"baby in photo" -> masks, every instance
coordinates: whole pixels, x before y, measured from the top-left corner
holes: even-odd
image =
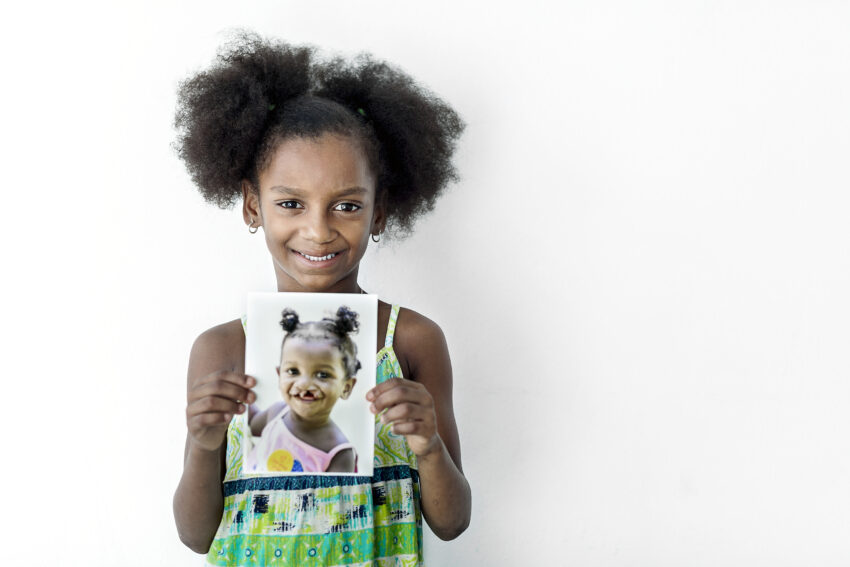
[[[283,311],[281,325],[286,333],[282,341],[279,366],[277,370],[279,387],[282,399],[259,413],[253,405],[249,416],[249,424],[252,434],[261,437],[246,455],[245,472],[357,472],[357,456],[353,445],[330,417],[336,402],[349,397],[356,382],[356,373],[362,367],[357,358],[357,348],[350,335],[358,330],[358,314],[343,305],[338,310],[335,318],[325,318],[319,321],[300,322],[296,312],[288,308]]]

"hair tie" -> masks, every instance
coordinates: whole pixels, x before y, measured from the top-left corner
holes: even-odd
[[[357,110],[357,111],[362,117],[366,118],[366,113],[363,108],[358,107]]]
[[[268,109],[270,112],[273,111],[276,107],[276,105],[274,104],[270,104],[268,105]]]

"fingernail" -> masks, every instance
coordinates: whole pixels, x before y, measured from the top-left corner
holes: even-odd
[[[256,381],[253,377],[249,376],[248,376],[246,380],[247,385],[249,386],[253,386],[256,382]]]
[[[377,409],[375,405],[373,404],[371,404],[369,408],[371,412],[371,413],[375,414],[377,413]]]
[[[232,418],[231,414],[224,414],[224,418],[225,422],[229,422]]]
[[[371,401],[374,399],[374,395],[372,391],[371,390],[367,392],[366,397],[367,401]]]

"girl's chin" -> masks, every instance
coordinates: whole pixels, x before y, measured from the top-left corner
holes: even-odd
[[[353,276],[350,272],[344,275],[328,273],[324,274],[318,273],[311,274],[299,273],[290,273],[286,271],[282,274],[278,273],[278,291],[294,291],[320,293],[334,292],[341,293],[355,293],[357,290],[357,283],[356,272]]]

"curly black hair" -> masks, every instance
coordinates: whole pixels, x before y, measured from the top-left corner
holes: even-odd
[[[211,68],[200,72],[180,83],[175,121],[178,136],[174,147],[206,200],[227,209],[241,197],[241,181],[248,180],[256,191],[258,176],[279,143],[291,137],[315,138],[327,132],[350,136],[360,141],[377,181],[377,199],[385,204],[388,228],[397,233],[407,233],[418,216],[431,210],[445,186],[458,178],[451,157],[465,124],[454,110],[399,69],[364,54],[352,58],[321,59],[314,48],[265,39],[243,31],[221,48]]]
[[[339,348],[342,354],[342,361],[348,377],[354,377],[361,367],[361,363],[357,358],[357,347],[349,335],[358,332],[359,328],[358,313],[345,306],[339,306],[334,319],[326,317],[319,321],[301,322],[296,312],[290,308],[285,308],[282,312],[281,326],[286,333],[281,345],[281,350],[288,338],[293,337],[329,339]]]

